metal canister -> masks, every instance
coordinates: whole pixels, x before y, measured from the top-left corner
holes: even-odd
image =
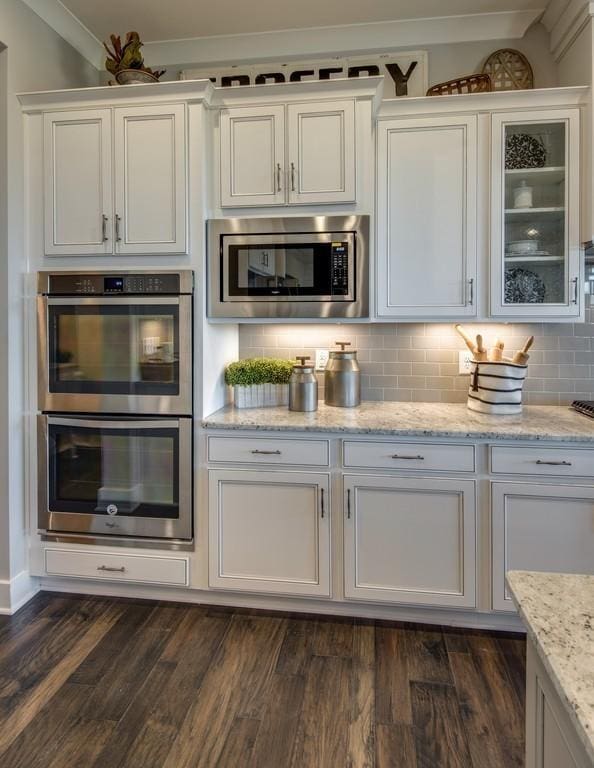
[[[332,406],[345,407],[355,407],[359,405],[361,397],[360,392],[361,387],[360,380],[360,369],[358,364],[355,350],[346,350],[346,346],[350,346],[350,342],[335,342],[342,349],[330,351],[324,379],[325,395],[325,403]]]
[[[314,370],[314,363],[306,362],[311,359],[307,356],[297,356],[296,359],[301,362],[294,365],[293,370],[289,384],[289,410],[293,411],[308,412],[317,410],[318,404],[318,385]]]

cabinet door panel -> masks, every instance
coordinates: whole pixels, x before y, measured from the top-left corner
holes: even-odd
[[[580,262],[579,203],[579,108],[547,111],[497,113],[492,116],[491,308],[491,315],[505,317],[533,317],[537,318],[578,317],[582,311],[583,297]]]
[[[333,102],[323,109],[318,105],[288,105],[289,189],[289,202],[293,204],[353,202],[356,198],[355,181],[355,120],[354,101]]]
[[[115,110],[116,212],[121,218],[119,225],[120,240],[115,243],[120,254],[181,253],[186,252],[186,178],[185,111],[184,104],[156,108],[152,107],[122,108]]]
[[[235,108],[221,111],[221,143],[220,147],[221,207],[276,205],[285,204],[285,115],[283,106]]]
[[[350,598],[415,604],[467,607],[475,606],[475,487],[472,481],[353,476],[348,474],[345,478],[345,595]]]
[[[262,592],[329,596],[329,516],[328,479],[326,475],[309,474],[211,470],[209,474],[210,490],[210,583],[212,587]]]
[[[45,204],[45,254],[50,255],[88,255],[110,253],[112,249],[112,171],[111,148],[111,113],[109,109],[52,113],[44,114],[44,182]]]
[[[476,245],[476,217],[477,129],[476,117],[455,117],[384,121],[378,127],[378,260],[377,281],[378,315],[382,317],[454,317],[475,315]]]
[[[492,483],[492,519],[493,575],[492,596],[494,609],[513,611],[514,606],[505,584],[505,575],[508,570],[529,570],[551,572],[582,573],[594,574],[594,488],[579,486],[566,486],[513,483]]]

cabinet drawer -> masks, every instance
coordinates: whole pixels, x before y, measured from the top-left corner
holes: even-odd
[[[329,444],[327,440],[309,440],[253,437],[219,437],[209,436],[208,441],[208,461],[215,463],[230,462],[237,463],[267,465],[292,465],[321,466],[325,467],[329,465]]]
[[[45,549],[45,565],[48,575],[135,582],[170,585],[186,586],[188,582],[188,566],[187,559],[138,555],[105,554],[94,552],[54,549]]]
[[[594,476],[594,449],[556,448],[501,446],[491,446],[491,472],[495,474],[507,474],[511,475],[526,474],[542,476],[562,476],[575,477]]]
[[[457,445],[366,441],[343,441],[343,462],[345,467],[356,468],[399,469],[433,471],[447,470],[452,471],[471,472],[475,471],[475,454],[473,445]]]

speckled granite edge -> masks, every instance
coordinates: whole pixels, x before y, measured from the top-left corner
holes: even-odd
[[[515,604],[540,659],[575,728],[576,732],[594,766],[594,576],[512,571],[507,574],[507,582]]]
[[[344,434],[367,434],[409,437],[441,437],[461,439],[541,441],[550,441],[594,444],[594,420],[576,413],[566,407],[544,406],[528,406],[520,416],[491,416],[474,413],[461,404],[407,403],[365,403],[354,409],[332,408],[321,403],[318,411],[311,413],[291,412],[286,408],[235,409],[229,406],[203,419],[202,426],[207,429],[312,432]]]

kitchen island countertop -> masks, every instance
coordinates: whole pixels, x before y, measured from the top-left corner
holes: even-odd
[[[532,643],[574,725],[577,734],[594,764],[594,576],[518,571],[512,571],[507,574],[508,585]]]
[[[428,403],[364,402],[358,408],[338,408],[320,404],[318,411],[310,413],[292,412],[285,407],[238,409],[228,406],[203,419],[202,426],[211,429],[338,433],[343,434],[368,434],[419,437],[447,437],[471,439],[574,442],[594,444],[594,420],[565,407],[555,406],[525,406],[522,414],[515,416],[496,416],[479,414],[468,410],[465,404]]]

